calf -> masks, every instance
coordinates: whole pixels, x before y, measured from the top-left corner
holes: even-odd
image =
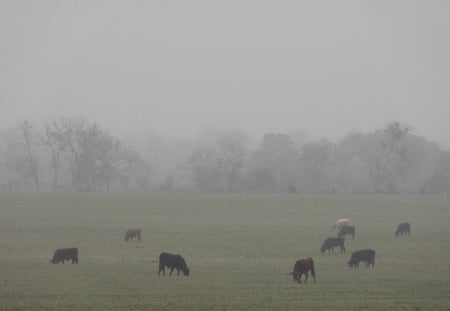
[[[397,228],[395,232],[395,236],[398,237],[399,235],[403,237],[405,237],[409,235],[410,233],[410,227],[411,227],[409,222],[403,222],[405,223],[400,223]]]
[[[124,237],[127,242],[130,238],[133,242],[133,238],[136,237],[138,241],[141,241],[141,229],[129,229],[126,232],[125,237]]]
[[[344,238],[346,238],[348,234],[349,235],[354,239],[355,233],[355,227],[353,226],[343,226],[338,233],[338,236]]]
[[[350,261],[346,262],[348,263],[350,268],[354,267],[359,268],[359,264],[361,261],[366,263],[368,268],[370,264],[371,264],[374,269],[375,259],[375,251],[372,249],[363,249],[365,250],[361,250],[353,252],[352,257],[351,255]]]
[[[316,283],[315,271],[314,266],[314,262],[312,258],[308,257],[309,258],[297,260],[295,264],[292,273],[293,277],[293,280],[299,282],[297,283],[302,283],[301,281],[301,277],[304,273],[305,279],[304,283],[306,284],[308,277],[308,272],[311,271],[311,275],[312,275],[314,279],[314,283]]]
[[[329,254],[330,252],[330,248],[334,253],[334,247],[340,247],[340,253],[344,252],[345,254],[345,248],[344,244],[345,240],[343,237],[330,237],[332,238],[327,238],[324,242],[321,248],[321,253],[324,253],[327,249]]]
[[[164,276],[165,274],[165,268],[166,266],[171,269],[169,275],[170,276],[171,276],[174,269],[177,269],[177,275],[179,275],[180,269],[187,277],[189,274],[189,269],[184,259],[181,255],[176,255],[163,252],[163,253],[160,254],[159,259],[159,268],[158,277],[160,274],[162,270]]]
[[[73,265],[74,263],[78,264],[78,248],[72,248],[58,249],[54,252],[53,259],[48,261],[54,264],[61,262],[64,264],[65,260],[71,260]]]

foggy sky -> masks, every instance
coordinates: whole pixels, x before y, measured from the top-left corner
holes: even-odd
[[[192,136],[207,125],[239,128],[256,135],[272,132],[304,131],[312,138],[339,139],[351,131],[372,131],[395,119],[413,125],[417,134],[450,148],[450,1],[315,1],[167,1],[28,1],[0,0],[0,128],[6,128],[25,118],[37,121],[55,117],[83,115],[91,121],[96,121],[115,133],[135,133],[153,130],[177,136]]]

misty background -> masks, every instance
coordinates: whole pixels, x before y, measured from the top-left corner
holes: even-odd
[[[448,192],[450,188],[450,121],[450,61],[450,1],[102,1],[0,1],[0,177],[1,191],[194,191],[217,192],[362,192],[400,193]]]

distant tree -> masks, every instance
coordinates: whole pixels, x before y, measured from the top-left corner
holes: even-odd
[[[195,151],[191,156],[188,162],[190,167],[191,167],[193,180],[200,190],[208,192],[213,192],[221,190],[220,181],[220,176],[217,165],[217,153],[214,146],[203,146]]]
[[[405,143],[407,135],[411,132],[411,126],[396,121],[390,123],[383,129],[365,135],[363,134],[353,136],[357,154],[361,162],[369,174],[371,182],[375,192],[395,192],[395,185],[393,181],[396,175],[399,174],[407,163],[407,146]]]
[[[202,190],[207,191],[221,191],[232,192],[236,191],[235,185],[237,178],[239,172],[243,166],[245,154],[245,135],[239,131],[234,130],[221,133],[215,140],[208,145],[200,147],[192,155],[189,160],[189,164],[193,174],[193,178],[198,187]]]
[[[288,192],[290,187],[296,185],[296,175],[298,172],[299,153],[290,137],[286,134],[268,133],[263,136],[261,144],[250,156],[247,165],[251,179],[253,183],[254,190],[261,191]]]
[[[219,172],[219,176],[225,180],[228,192],[233,192],[237,190],[234,187],[234,186],[238,172],[242,168],[245,154],[245,137],[243,133],[235,130],[227,132],[223,137],[222,136],[219,140],[216,147],[217,153],[216,159],[217,163],[217,167]]]
[[[145,162],[140,153],[135,149],[130,146],[122,145],[121,151],[118,156],[118,174],[120,182],[122,189],[129,191],[139,190],[140,191],[144,191],[148,190],[149,184],[149,179],[150,169],[149,165]]]
[[[21,190],[30,190],[41,191],[41,186],[39,164],[39,152],[40,146],[37,137],[38,135],[33,124],[28,119],[19,123],[13,128],[2,134],[2,141],[4,145],[2,160],[4,168],[4,178],[5,176],[8,191]],[[27,182],[31,180],[32,188]]]
[[[77,119],[65,118],[58,120],[44,126],[44,144],[50,156],[50,165],[53,171],[53,186],[56,187],[58,179],[58,171],[60,167],[60,161],[61,153],[64,152],[69,155],[70,163],[69,167],[72,177],[72,187],[78,191],[88,191],[88,192],[105,190],[109,192],[111,180],[117,167],[116,163],[118,159],[121,143],[106,131],[102,130],[96,123],[90,123],[82,117]]]
[[[36,191],[40,191],[40,184],[38,164],[38,158],[34,150],[38,148],[37,137],[34,126],[30,121],[26,120],[18,125],[19,130],[21,135],[18,144],[20,148],[22,156],[22,162],[25,166],[26,171],[31,175],[34,181]]]
[[[335,146],[322,138],[318,143],[310,143],[303,146],[300,158],[301,175],[303,182],[303,188],[309,192],[329,192],[336,187],[333,177],[331,173],[333,162],[335,155]]]
[[[63,165],[61,159],[63,156],[68,144],[67,137],[64,126],[61,122],[56,119],[50,122],[45,122],[43,126],[43,131],[42,142],[44,147],[48,154],[49,158],[48,160],[50,169],[52,172],[51,183],[53,191],[59,190],[59,179],[60,171]]]

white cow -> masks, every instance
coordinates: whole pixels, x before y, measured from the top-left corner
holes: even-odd
[[[345,226],[351,226],[351,222],[350,219],[338,219],[334,225],[333,225],[332,229],[340,229]]]

